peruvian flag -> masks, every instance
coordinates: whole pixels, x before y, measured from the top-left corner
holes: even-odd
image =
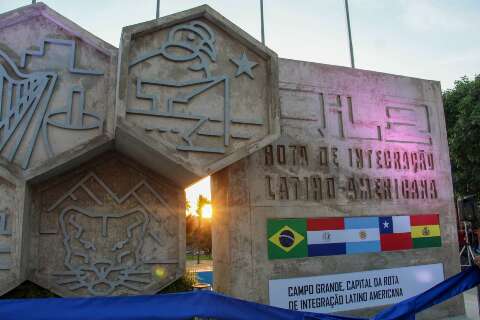
[[[412,249],[413,245],[411,234],[410,216],[386,216],[384,217],[379,217],[380,240],[381,246],[381,251],[390,251]]]

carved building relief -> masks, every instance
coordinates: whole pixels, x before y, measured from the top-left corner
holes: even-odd
[[[24,202],[25,190],[22,183],[12,176],[2,168],[0,168],[0,295],[22,282],[24,274],[21,268],[22,250],[22,232],[21,227],[23,218],[21,214],[24,206]]]
[[[183,203],[182,191],[143,171],[136,165],[116,154],[107,154],[85,167],[70,174],[65,178],[47,182],[35,189],[35,211],[39,242],[35,249],[39,264],[35,279],[41,283],[51,283],[54,291],[66,295],[106,295],[135,294],[158,291],[163,286],[176,279],[184,263],[180,253],[182,242],[180,234],[183,221],[181,207]]]
[[[114,94],[112,86],[115,75],[115,48],[92,36],[42,4],[36,6],[24,7],[20,15],[3,14],[0,19],[0,156],[23,169],[37,167],[49,159],[88,142],[107,132],[114,133],[110,123],[105,129],[106,120],[111,116]],[[35,34],[29,30],[36,30]]]
[[[156,144],[159,151],[170,150],[168,156],[194,173],[202,175],[217,170],[229,163],[218,163],[242,149],[245,154],[249,146],[260,143],[275,132],[275,121],[273,114],[276,103],[276,55],[239,30],[229,33],[235,27],[211,9],[200,7],[178,16],[174,15],[158,22],[125,28],[122,39],[120,98],[119,111],[126,124],[137,130],[139,135],[147,135],[148,142]]]

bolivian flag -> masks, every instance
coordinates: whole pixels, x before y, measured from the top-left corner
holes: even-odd
[[[439,221],[439,214],[425,214],[423,215],[414,215],[410,216],[411,229],[411,233],[413,244],[413,248],[440,247],[441,247],[441,239]]]
[[[307,224],[306,219],[268,219],[267,223],[268,245],[268,255],[269,259],[301,258],[307,256]]]

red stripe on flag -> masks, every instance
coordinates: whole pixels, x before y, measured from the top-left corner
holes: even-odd
[[[340,230],[344,229],[344,218],[308,218],[307,221],[307,231],[312,231],[333,230]]]
[[[421,215],[412,215],[410,216],[411,226],[435,225],[439,225],[439,215],[437,214],[425,214]]]
[[[407,233],[400,233],[382,234],[380,235],[381,249],[383,251],[391,251],[398,250],[413,249],[413,242],[411,237],[411,233]]]

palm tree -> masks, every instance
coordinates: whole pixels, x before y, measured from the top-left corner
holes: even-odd
[[[196,240],[197,256],[197,264],[200,264],[200,252],[201,242],[202,228],[203,210],[206,205],[210,204],[210,201],[205,197],[201,195],[200,194],[197,203],[197,207],[196,211],[198,218],[198,226],[196,234],[197,234]]]

